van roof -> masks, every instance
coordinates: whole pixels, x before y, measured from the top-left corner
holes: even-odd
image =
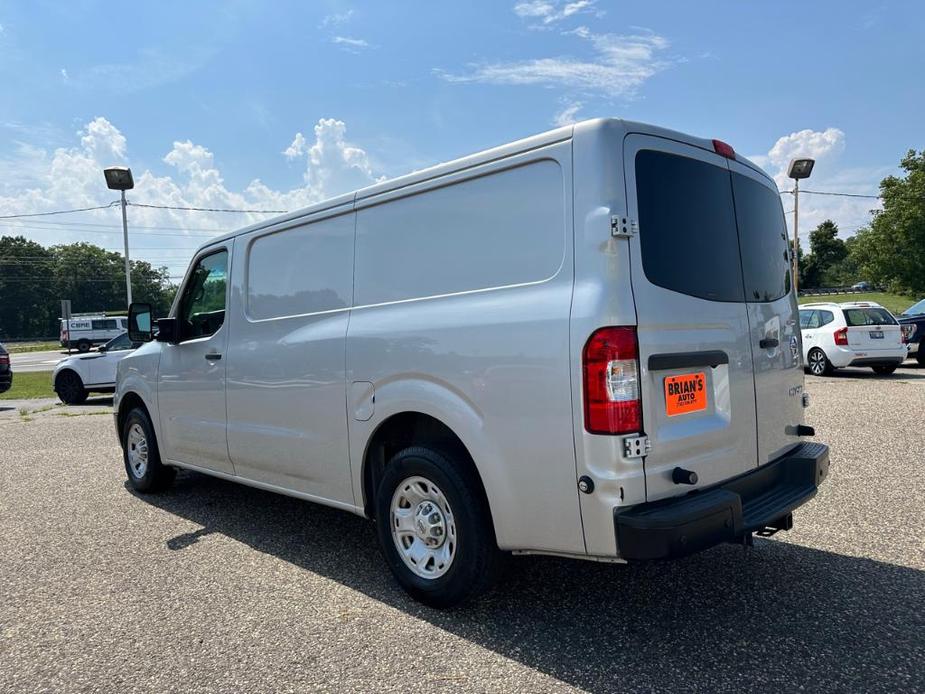
[[[653,125],[615,118],[596,118],[561,127],[435,165],[421,170],[378,182],[364,188],[334,197],[288,213],[264,220],[217,237],[201,245],[194,254],[200,250],[242,234],[324,212],[384,193],[460,171],[489,163],[493,161],[571,139],[576,131],[609,128],[620,128],[626,133],[639,133],[661,137],[690,144],[710,151],[714,150],[713,140],[694,136]],[[737,153],[735,159],[774,182],[767,172]]]

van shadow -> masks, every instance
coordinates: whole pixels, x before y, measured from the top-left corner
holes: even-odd
[[[836,379],[901,381],[902,380],[916,380],[925,379],[925,370],[917,364],[904,363],[896,372],[888,375],[881,375],[874,373],[872,369],[863,367],[850,367],[840,368],[830,374],[821,377],[821,378]]]
[[[512,558],[500,587],[479,601],[452,611],[436,611],[412,601],[397,586],[379,555],[373,524],[350,514],[194,473],[180,472],[175,488],[163,495],[138,497],[202,527],[167,541],[169,549],[180,552],[213,532],[225,535],[304,569],[329,578],[446,631],[572,685],[591,691],[719,690],[792,691],[798,688],[847,691],[910,690],[920,685],[925,652],[925,572],[861,558],[845,556],[772,540],[758,540],[752,550],[727,544],[682,561],[629,566],[534,557]]]

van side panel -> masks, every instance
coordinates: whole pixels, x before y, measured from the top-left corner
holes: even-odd
[[[346,426],[344,353],[349,307],[352,299],[354,220],[350,204],[280,231],[251,233],[237,239],[229,316],[232,330],[227,352],[227,441],[237,476],[342,504],[353,504]]]
[[[354,487],[361,491],[361,464],[369,437],[390,415],[409,410],[431,415],[450,427],[467,447],[479,471],[487,493],[499,545],[505,549],[531,549],[576,553],[584,551],[575,482],[570,390],[568,318],[572,284],[571,187],[571,142],[563,142],[485,165],[408,190],[393,191],[357,204],[356,308],[352,311],[347,339],[348,380],[371,382],[375,391],[374,414],[363,422],[351,406],[349,423]]]
[[[611,215],[621,221],[627,217],[622,159],[624,129],[620,121],[593,121],[576,126],[573,142],[574,158],[575,285],[571,311],[570,353],[572,378],[573,424],[576,444],[576,479],[586,474],[595,482],[594,494],[579,494],[587,553],[598,556],[615,556],[616,546],[613,525],[613,508],[645,502],[645,478],[641,459],[624,460],[621,447],[622,437],[588,434],[584,427],[581,357],[585,343],[594,331],[604,326],[633,326],[637,321],[633,300],[628,239],[611,236]]]

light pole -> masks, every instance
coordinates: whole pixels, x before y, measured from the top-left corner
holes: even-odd
[[[788,176],[794,180],[794,187],[793,191],[794,199],[794,219],[793,242],[793,276],[794,290],[798,296],[799,286],[798,273],[799,267],[798,250],[799,246],[798,229],[799,199],[799,180],[809,178],[815,163],[814,159],[808,158],[801,158],[799,159],[792,159],[788,168]]]
[[[132,302],[131,277],[128,236],[125,191],[134,188],[133,176],[129,167],[110,167],[103,170],[108,188],[112,190],[119,190],[121,194],[121,205],[124,241],[124,254],[127,300],[127,305],[130,306]]]

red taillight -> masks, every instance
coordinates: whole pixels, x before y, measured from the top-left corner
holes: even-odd
[[[727,158],[735,159],[736,155],[734,150],[728,143],[715,139],[712,141],[715,153]]]
[[[6,354],[0,354],[0,365],[8,365],[10,364],[10,360],[8,355]]]
[[[590,337],[583,351],[583,378],[585,427],[588,432],[598,434],[622,434],[642,431],[642,412],[639,385],[638,346],[635,327],[609,327],[597,330]]]
[[[841,346],[847,346],[848,344],[847,327],[844,327],[834,332],[834,341],[836,345]]]

